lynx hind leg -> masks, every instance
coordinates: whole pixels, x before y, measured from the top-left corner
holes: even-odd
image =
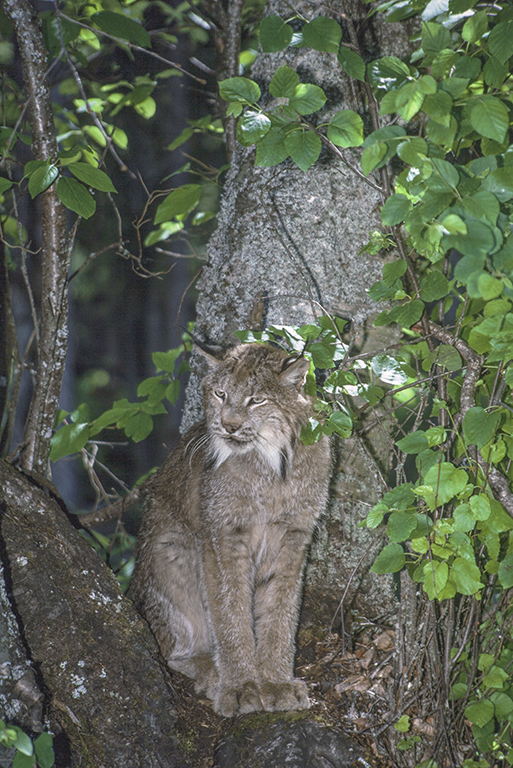
[[[143,602],[146,615],[164,657],[170,667],[196,680],[197,691],[212,690],[217,680],[213,658],[214,647],[209,627],[208,619],[200,584],[198,554],[189,536],[175,530],[158,542],[153,560],[153,575],[146,585],[146,598]]]
[[[307,685],[301,680],[296,679],[285,682],[264,682],[260,686],[261,697],[266,711],[284,711],[308,709],[310,706],[308,695]]]

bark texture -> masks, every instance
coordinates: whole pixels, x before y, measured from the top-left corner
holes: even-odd
[[[188,765],[174,732],[176,699],[167,683],[155,643],[147,626],[122,594],[112,574],[69,521],[56,501],[17,470],[2,462],[0,466],[0,503],[4,566],[13,589],[10,597],[26,644],[45,690],[49,691],[48,712],[53,732],[65,731],[70,747],[70,764],[98,768],[181,767]]]
[[[46,474],[55,414],[60,395],[67,345],[68,311],[67,282],[70,255],[68,243],[66,210],[57,195],[54,183],[41,194],[41,265],[42,274],[40,319],[39,328],[35,328],[38,345],[38,361],[37,374],[25,431],[22,455],[23,466]],[[57,145],[49,84],[47,80],[47,65],[46,51],[39,19],[29,0],[2,0],[4,9],[14,27],[21,58],[28,116],[32,134],[33,159],[53,163],[57,161]]]
[[[266,715],[245,718],[246,728],[234,728],[219,742],[214,755],[214,768],[275,768],[280,765],[289,768],[298,768],[331,766],[335,768],[350,768],[358,763],[359,749],[349,742],[338,729],[310,719],[306,715],[281,715],[279,721],[274,722],[275,716]]]
[[[304,174],[290,161],[269,169],[254,167],[254,150],[239,148],[234,157],[218,219],[218,229],[210,243],[207,262],[200,282],[196,333],[212,343],[233,344],[233,330],[306,323],[327,311],[351,319],[355,329],[355,348],[366,352],[379,349],[394,340],[390,329],[372,329],[372,320],[380,309],[366,295],[366,289],[381,277],[382,259],[357,254],[368,239],[369,232],[380,227],[379,212],[380,193],[348,166],[359,167],[359,150],[343,150],[347,165],[324,150],[318,162]],[[383,493],[383,467],[373,458],[388,455],[386,424],[381,420],[362,437],[345,441],[337,448],[332,501],[312,551],[307,576],[307,608],[315,609],[322,621],[328,621],[345,591],[345,602],[374,617],[393,616],[398,605],[392,578],[367,573],[381,542],[375,540],[375,534],[356,526]],[[357,109],[365,120],[370,121],[365,92],[346,77],[333,55],[300,48],[259,56],[251,76],[260,84],[264,99],[270,98],[266,87],[277,68],[283,63],[296,70],[303,82],[312,82],[322,87],[329,98],[320,121],[345,108]],[[358,44],[366,61],[392,51],[399,55],[407,45],[406,29],[388,29],[379,15],[366,22],[368,7],[362,2],[337,2],[330,9],[343,25],[345,41]],[[184,428],[200,418],[201,407],[196,387],[202,372],[199,366],[189,385]],[[290,8],[284,3],[270,2],[266,12],[288,17]],[[312,7],[300,3],[295,9],[312,18]]]

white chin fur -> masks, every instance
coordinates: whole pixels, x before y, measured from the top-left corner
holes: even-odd
[[[276,437],[270,429],[268,435],[265,427],[254,442],[241,443],[235,444],[217,435],[213,435],[212,442],[212,451],[215,461],[216,468],[220,466],[228,459],[233,456],[241,455],[255,449],[264,461],[276,474],[280,475],[282,470],[282,455],[281,448],[274,443]]]

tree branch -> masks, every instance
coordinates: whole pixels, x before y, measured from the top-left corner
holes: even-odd
[[[68,311],[67,288],[67,275],[69,264],[69,253],[67,233],[66,210],[57,195],[54,183],[41,194],[42,236],[42,276],[40,318],[40,337],[37,374],[26,424],[21,462],[24,467],[46,474],[55,413],[58,406],[66,356]],[[32,134],[32,151],[35,159],[55,163],[57,159],[57,145],[49,85],[46,78],[47,66],[46,52],[39,20],[29,0],[3,0],[3,6],[13,25],[20,52],[28,113]]]

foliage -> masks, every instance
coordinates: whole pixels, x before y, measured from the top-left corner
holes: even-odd
[[[91,421],[88,403],[81,404],[71,413],[61,410],[56,415],[56,431],[52,438],[50,457],[53,462],[68,455],[80,452],[93,438],[105,429],[115,429],[122,430],[126,436],[135,442],[139,442],[148,436],[153,428],[153,416],[166,413],[165,400],[175,406],[180,392],[179,376],[190,369],[186,360],[180,360],[183,354],[191,349],[191,343],[188,334],[184,334],[184,345],[165,352],[153,352],[152,357],[158,375],[145,379],[140,383],[137,393],[144,400],[134,403],[129,402],[126,398],[114,402],[113,407],[106,411],[97,418]]]
[[[12,763],[13,768],[52,768],[55,760],[54,756],[52,736],[48,733],[42,733],[32,742],[29,736],[24,733],[22,729],[14,725],[6,725],[4,721],[0,719],[0,744],[7,748],[13,747],[17,750]]]
[[[203,21],[197,0],[170,7],[158,2],[149,3],[95,2],[83,6],[69,0],[41,14],[45,44],[50,58],[63,64],[57,87],[58,97],[53,104],[59,154],[55,160],[25,160],[23,145],[31,142],[24,109],[20,112],[25,97],[15,79],[4,73],[4,124],[0,137],[1,163],[7,174],[0,177],[0,201],[4,203],[3,232],[10,248],[25,244],[11,209],[26,192],[33,200],[53,184],[60,200],[68,210],[82,219],[94,217],[98,195],[108,195],[108,203],[115,212],[117,190],[111,179],[114,165],[124,172],[128,170],[122,158],[128,148],[129,136],[122,126],[121,113],[131,110],[145,120],[151,120],[156,114],[161,96],[170,77],[186,77],[204,84],[204,80],[184,70],[182,66],[159,54],[159,46],[175,45],[179,34],[188,36],[193,44],[204,43],[208,38],[208,24]],[[203,225],[214,216],[212,187],[217,185],[218,171],[188,162],[177,171],[194,179],[196,183],[149,192],[142,184],[148,200],[135,224],[136,236],[132,251],[127,246],[129,241],[120,224],[119,241],[114,245],[125,258],[129,256],[142,274],[150,274],[143,263],[143,245],[148,248],[178,235],[192,211],[197,209],[191,225]],[[220,137],[222,124],[208,116],[189,122],[189,127],[168,146],[172,152],[197,133]],[[146,73],[120,79],[115,62],[116,49],[146,64]],[[160,25],[149,34],[144,24],[152,8],[160,17]],[[0,14],[0,34],[8,41],[13,31],[7,17]],[[100,56],[104,65],[101,79],[95,74],[94,63]],[[149,226],[149,211],[154,225]]]
[[[372,254],[394,242],[400,257],[383,265],[383,278],[369,289],[370,298],[388,305],[375,319],[375,326],[397,323],[406,331],[402,347],[363,360],[341,341],[339,320],[323,317],[317,325],[242,333],[243,340],[283,339],[298,352],[307,347],[316,366],[328,370],[317,406],[319,417],[305,436],[307,442],[326,432],[347,436],[369,408],[379,402],[396,424],[394,486],[361,523],[372,529],[385,526],[389,541],[373,565],[375,573],[392,573],[405,569],[435,605],[451,604],[452,623],[437,638],[439,652],[448,659],[444,671],[455,734],[465,719],[472,724],[477,754],[513,764],[512,607],[513,528],[512,461],[513,259],[513,148],[510,131],[512,106],[513,8],[507,3],[478,5],[470,0],[431,3],[393,1],[380,6],[392,22],[422,13],[416,50],[409,61],[389,56],[367,63],[342,40],[342,30],[335,20],[317,16],[300,30],[276,16],[266,17],[259,28],[262,50],[270,52],[301,45],[333,54],[349,76],[368,82],[374,100],[375,128],[364,140],[362,118],[348,109],[325,119],[326,96],[318,85],[303,83],[291,68],[281,65],[268,84],[271,101],[260,107],[260,86],[247,78],[232,78],[220,83],[220,92],[238,121],[237,136],[244,146],[256,145],[255,165],[274,166],[290,158],[305,171],[319,158],[323,144],[339,158],[338,148],[361,147],[361,173],[377,186],[381,182],[383,234],[373,232],[367,248]],[[419,736],[410,736],[399,744],[401,749],[415,748]],[[410,730],[404,714],[399,730]],[[316,125],[304,118],[316,113]],[[389,179],[393,160],[393,186]]]

